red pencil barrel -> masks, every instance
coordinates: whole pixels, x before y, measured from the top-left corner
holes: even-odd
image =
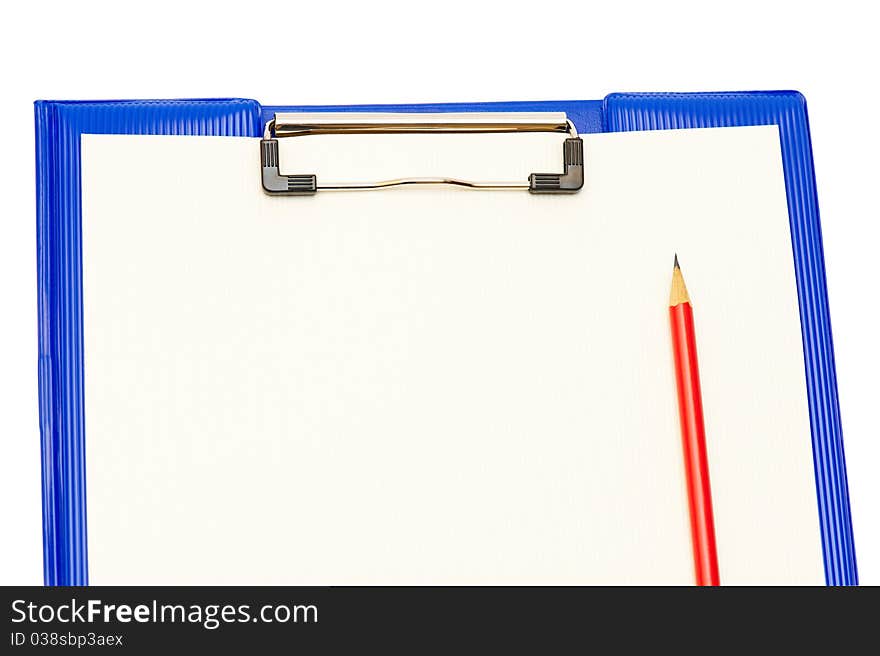
[[[680,419],[682,435],[697,586],[719,586],[719,576],[708,464],[693,315],[691,305],[686,302],[670,308],[670,314]]]

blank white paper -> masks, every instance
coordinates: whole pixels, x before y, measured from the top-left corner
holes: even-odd
[[[691,584],[694,578],[667,308],[673,254],[678,253],[694,306],[722,583],[824,583],[801,336],[778,132],[772,127],[585,135],[586,187],[576,195],[550,196],[430,187],[320,194],[304,198],[265,196],[259,184],[259,142],[247,138],[84,135],[82,141],[84,334],[89,575],[92,584]],[[306,137],[282,140],[282,170],[338,180],[443,174],[495,179],[561,169],[560,134]]]

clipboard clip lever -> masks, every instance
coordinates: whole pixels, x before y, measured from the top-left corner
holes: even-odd
[[[482,190],[525,190],[535,194],[575,193],[584,186],[583,141],[578,135],[574,124],[563,114],[544,113],[526,114],[501,113],[483,114],[392,114],[368,115],[324,113],[310,114],[279,114],[266,124],[263,138],[260,143],[262,185],[265,192],[272,195],[312,195],[321,190],[372,190],[405,185],[450,185]],[[365,182],[343,182],[319,183],[315,174],[284,175],[280,173],[279,138],[326,134],[377,134],[456,133],[469,133],[553,132],[569,134],[563,143],[563,173],[531,173],[526,181],[498,182],[481,182],[448,177],[415,177]]]

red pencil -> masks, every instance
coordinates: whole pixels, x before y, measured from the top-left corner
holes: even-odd
[[[678,399],[688,494],[696,583],[700,586],[719,586],[719,576],[709,475],[693,316],[690,300],[676,255],[674,265],[669,305]]]

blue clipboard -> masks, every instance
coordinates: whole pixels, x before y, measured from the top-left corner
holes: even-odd
[[[261,106],[257,101],[242,99],[118,101],[39,101],[35,102],[39,349],[39,411],[42,448],[42,480],[44,579],[46,585],[83,585],[88,584],[82,296],[80,135],[89,134],[201,135],[258,137],[277,111],[355,111],[410,112],[563,111],[582,133],[739,126],[775,124],[779,126],[801,321],[817,499],[826,581],[830,585],[856,585],[858,581],[840,417],[816,187],[805,98],[795,91],[716,93],[614,93],[602,100],[404,105],[318,106]]]

